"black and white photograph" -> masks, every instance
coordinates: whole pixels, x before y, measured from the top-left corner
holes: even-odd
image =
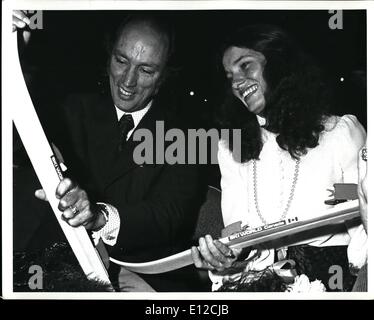
[[[311,8],[313,1],[281,7],[277,0],[273,7],[250,4],[223,5],[224,1],[206,1],[203,8],[193,1],[174,1],[180,6],[144,1],[127,6],[119,1],[87,6],[47,5],[9,6],[3,16],[3,50],[2,157],[3,184],[2,225],[3,297],[11,299],[22,297],[58,298],[83,297],[89,293],[101,298],[203,299],[255,299],[259,293],[270,293],[282,299],[368,297],[368,257],[371,251],[368,239],[367,185],[368,80],[370,30],[367,23],[369,8],[336,2]],[[145,314],[162,315],[164,311],[153,306]],[[217,305],[216,311],[225,316],[225,305]],[[177,318],[185,310],[170,309]]]

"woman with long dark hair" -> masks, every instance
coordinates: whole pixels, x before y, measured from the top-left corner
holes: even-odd
[[[243,28],[235,32],[224,44],[221,57],[228,87],[228,93],[219,114],[222,128],[241,129],[241,149],[240,156],[233,149],[232,141],[220,140],[218,156],[221,173],[222,201],[222,212],[225,226],[240,221],[243,228],[248,227],[252,228],[294,217],[304,220],[324,215],[329,205],[324,203],[331,195],[330,191],[335,183],[357,183],[357,153],[364,143],[366,135],[365,131],[354,115],[336,116],[330,114],[331,93],[320,69],[292,40],[286,33],[277,27],[265,25],[257,25]],[[279,259],[290,258],[294,259],[299,272],[321,280],[328,286],[329,268],[333,265],[339,265],[343,268],[345,284],[353,283],[349,273],[349,265],[359,269],[366,261],[366,235],[361,225],[347,225],[342,227],[334,226],[324,230],[305,232],[284,241],[272,242],[253,249],[247,257],[250,269],[260,270],[272,264]],[[199,239],[199,249],[192,247],[196,267],[209,269],[214,289],[221,285],[222,277],[215,275],[217,271],[221,274],[230,268],[240,254],[208,236]],[[347,247],[353,234],[360,234],[354,245]]]

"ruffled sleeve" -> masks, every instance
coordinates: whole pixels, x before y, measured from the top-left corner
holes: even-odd
[[[358,183],[358,157],[359,151],[365,143],[366,139],[366,131],[354,115],[344,115],[339,121],[336,128],[336,140],[337,144],[335,149],[338,156],[339,165],[342,171],[343,179],[344,183]],[[367,257],[367,235],[362,224],[358,225],[352,221],[348,221],[346,224],[349,235],[351,239],[348,248],[348,257],[351,267],[359,269],[366,263]]]
[[[335,151],[337,154],[337,158],[339,162],[339,166],[342,170],[343,178],[344,183],[358,183],[358,164],[357,159],[359,151],[365,143],[366,139],[366,134],[365,130],[355,116],[351,115],[346,115],[341,117],[338,123],[335,131],[336,141]]]

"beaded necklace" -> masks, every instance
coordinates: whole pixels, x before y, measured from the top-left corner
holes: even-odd
[[[261,220],[264,225],[268,224],[268,223],[262,214],[259,207],[258,195],[257,184],[257,160],[251,160],[252,164],[253,172],[253,183],[254,203],[257,215]],[[284,220],[285,216],[286,217],[294,197],[295,190],[298,178],[300,161],[298,158],[295,162],[295,168],[290,193],[285,207],[281,216],[279,220]]]

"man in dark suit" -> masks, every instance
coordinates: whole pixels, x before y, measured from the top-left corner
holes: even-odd
[[[141,129],[148,129],[155,139],[156,121],[163,121],[166,129],[178,126],[165,105],[158,101],[157,94],[167,72],[167,63],[173,47],[173,38],[167,25],[157,18],[146,16],[133,16],[120,26],[117,34],[108,65],[110,95],[87,95],[71,98],[64,109],[66,117],[66,143],[61,148],[71,177],[63,179],[57,187],[56,196],[60,199],[59,207],[66,222],[75,227],[82,225],[93,233],[94,238],[101,238],[108,246],[110,255],[116,258],[134,262],[142,262],[161,258],[189,247],[198,210],[202,197],[202,190],[197,166],[180,164],[136,164],[133,158],[133,152],[138,143],[132,140],[133,131]],[[192,268],[159,276],[142,276],[156,291],[193,291]],[[41,199],[45,199],[44,191],[38,190],[35,195]],[[140,285],[136,290],[147,290],[146,286]]]

